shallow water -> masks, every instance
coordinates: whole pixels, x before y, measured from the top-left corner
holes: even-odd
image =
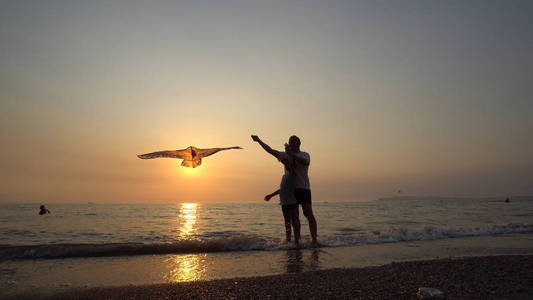
[[[38,205],[24,204],[0,204],[0,259],[27,258],[47,258],[174,253],[201,253],[206,252],[286,249],[287,245],[281,243],[284,237],[283,222],[280,207],[275,203],[206,204],[185,203],[173,204],[51,204],[46,206],[53,212],[49,215],[38,216]],[[533,197],[513,198],[510,203],[505,203],[502,198],[471,199],[465,198],[398,198],[360,203],[313,203],[313,209],[318,223],[320,244],[331,247],[406,241],[446,239],[455,237],[492,235],[510,233],[533,232]],[[303,242],[310,238],[306,220],[301,214]]]

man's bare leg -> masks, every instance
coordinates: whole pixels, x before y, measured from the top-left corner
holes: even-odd
[[[309,225],[310,232],[312,239],[312,243],[316,244],[317,242],[317,224],[312,209],[312,204],[310,203],[303,203],[302,206],[303,213],[306,218],[307,218]]]

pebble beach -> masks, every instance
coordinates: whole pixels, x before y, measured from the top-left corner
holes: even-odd
[[[422,287],[436,288],[441,291],[447,299],[527,299],[533,297],[533,255],[506,255],[501,256],[466,257],[453,259],[444,259],[393,263],[376,267],[324,270],[271,276],[227,279],[166,284],[92,288],[88,289],[77,289],[47,296],[27,295],[27,299],[174,299],[278,299],[282,298],[303,299],[417,299],[417,290]]]

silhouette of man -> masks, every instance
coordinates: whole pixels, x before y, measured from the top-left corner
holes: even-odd
[[[308,175],[308,171],[310,163],[310,155],[306,152],[301,151],[300,148],[301,143],[299,138],[294,135],[290,137],[287,147],[288,151],[282,152],[273,149],[265,143],[256,135],[252,135],[252,140],[260,144],[264,150],[275,157],[280,161],[287,159],[286,155],[288,155],[295,160],[294,172],[296,176],[296,183],[295,196],[298,202],[302,207],[303,212],[308,221],[313,244],[317,245],[317,224],[312,209],[310,183]]]

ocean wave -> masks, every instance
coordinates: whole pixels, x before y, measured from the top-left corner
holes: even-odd
[[[506,225],[497,225],[483,228],[479,227],[471,228],[440,228],[432,226],[427,226],[420,230],[412,230],[400,227],[391,229],[385,232],[377,231],[370,233],[365,233],[354,235],[348,235],[331,236],[320,242],[325,245],[333,247],[338,246],[347,246],[363,244],[373,244],[412,241],[437,240],[442,239],[466,237],[485,236],[502,234],[521,233],[526,233],[533,232],[533,224],[510,223]]]
[[[258,236],[240,236],[216,238],[204,240],[186,240],[169,243],[153,243],[149,244],[135,243],[72,244],[55,244],[22,246],[0,245],[0,260],[19,259],[52,259],[76,257],[90,257],[170,254],[197,253],[235,251],[270,250],[281,250],[291,246],[286,244],[280,244],[279,241]],[[485,228],[440,228],[428,226],[420,230],[413,230],[402,228],[393,228],[385,232],[376,231],[369,233],[355,233],[348,236],[345,231],[337,235],[319,237],[319,242],[325,247],[351,246],[355,245],[389,243],[408,241],[435,240],[451,238],[496,235],[500,234],[523,233],[533,232],[533,224],[526,224],[512,223],[505,225],[497,225]],[[310,245],[304,244],[304,248]]]
[[[137,243],[113,243],[91,244],[54,244],[40,245],[20,246],[0,245],[0,260],[17,259],[39,259],[46,258],[51,259],[58,258],[81,257],[122,256],[154,254],[170,254],[193,253],[236,251],[265,250],[275,249],[278,244],[260,237],[250,236],[238,236],[226,238],[218,238],[201,241],[197,240],[187,240],[170,243],[153,243],[149,244]]]

